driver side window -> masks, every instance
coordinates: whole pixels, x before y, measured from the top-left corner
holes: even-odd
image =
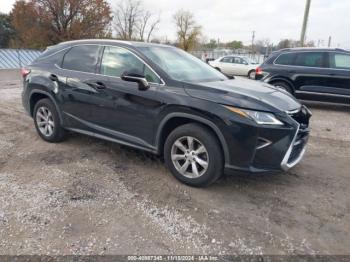
[[[156,76],[154,72],[131,52],[123,48],[116,47],[106,46],[102,58],[100,72],[101,74],[109,76],[120,77],[126,71],[133,71],[140,72],[140,74],[144,75],[147,81],[154,83],[160,83],[160,79]]]

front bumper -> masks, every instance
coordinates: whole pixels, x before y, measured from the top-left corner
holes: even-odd
[[[304,156],[310,132],[308,122],[311,115],[306,108],[306,114],[302,118],[300,112],[285,114],[284,118],[285,126],[280,127],[264,126],[255,126],[234,128],[245,134],[233,134],[228,142],[230,150],[230,162],[225,164],[225,172],[230,173],[233,171],[239,171],[256,173],[259,172],[281,172],[286,171],[298,164]],[[235,131],[231,128],[231,134]],[[234,127],[237,123],[231,125]]]
[[[286,171],[298,164],[300,162],[304,155],[306,150],[306,145],[308,141],[309,135],[309,129],[301,129],[299,124],[299,126],[291,143],[281,164],[281,168],[285,171]]]

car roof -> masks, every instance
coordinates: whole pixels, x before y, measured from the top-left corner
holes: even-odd
[[[219,58],[232,57],[246,58],[249,58],[247,56],[237,55],[232,54],[230,55],[225,55]]]
[[[280,53],[284,52],[299,51],[321,51],[319,52],[333,51],[350,52],[349,50],[338,48],[327,48],[309,47],[300,47],[296,48],[289,48],[281,49],[275,52]]]
[[[80,40],[74,40],[62,42],[58,44],[58,46],[67,45],[86,44],[100,44],[104,45],[113,44],[120,44],[128,46],[141,47],[148,47],[152,46],[165,47],[173,47],[171,46],[162,44],[152,43],[134,41],[130,41],[111,39],[82,39]]]

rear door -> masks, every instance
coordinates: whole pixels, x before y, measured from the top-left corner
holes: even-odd
[[[234,57],[233,61],[234,69],[234,75],[247,75],[249,70],[248,68],[248,64],[245,61],[245,60],[240,57]]]
[[[326,52],[310,51],[303,52],[296,52],[295,60],[292,66],[286,69],[288,73],[291,77],[294,83],[297,92],[324,92],[328,86],[329,70],[330,69],[326,68],[327,54]]]
[[[350,96],[350,54],[342,52],[329,52],[329,65],[330,69],[329,72],[328,85],[329,87],[327,91],[332,94],[339,95],[343,95]]]
[[[60,75],[66,77],[66,82],[60,89],[60,96],[65,124],[72,128],[85,129],[89,129],[88,123],[91,119],[91,112],[90,108],[91,104],[91,96],[97,92],[96,87],[90,84],[96,82],[96,73],[98,60],[102,50],[102,46],[89,44],[90,45],[77,45],[68,50],[64,56],[60,70]]]

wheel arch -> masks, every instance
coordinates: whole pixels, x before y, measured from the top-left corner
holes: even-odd
[[[225,163],[229,163],[229,151],[224,137],[222,133],[218,127],[211,121],[203,117],[186,113],[177,112],[175,113],[171,113],[164,117],[159,126],[157,131],[156,138],[156,146],[158,153],[162,154],[164,147],[165,141],[168,136],[171,132],[171,131],[180,126],[189,123],[197,123],[201,124],[205,126],[214,133],[220,142],[220,146],[224,155]]]
[[[291,88],[294,94],[295,90],[295,87],[292,81],[287,78],[281,77],[275,77],[277,78],[273,78],[269,80],[269,84],[272,84],[273,86],[273,83],[278,82],[283,82],[289,85]]]
[[[35,104],[40,100],[45,98],[50,99],[53,103],[56,109],[59,116],[60,121],[61,125],[63,122],[61,112],[59,109],[58,105],[53,96],[48,92],[41,90],[35,89],[33,90],[32,90],[29,96],[29,104],[30,116],[32,116],[33,118]]]

